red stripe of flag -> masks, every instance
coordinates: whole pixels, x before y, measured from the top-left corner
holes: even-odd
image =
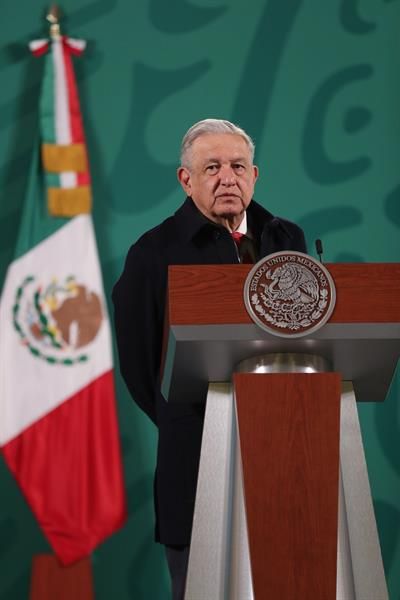
[[[71,47],[64,42],[62,48],[67,82],[68,98],[71,128],[72,143],[82,143],[86,147],[86,143],[82,121],[78,94],[71,57]],[[77,180],[78,186],[86,185],[90,185],[90,177],[88,161],[86,152],[86,171],[84,172],[77,173]]]
[[[120,447],[115,409],[113,371],[109,370],[5,445],[2,450],[7,463],[54,551],[64,565],[70,564],[89,554],[102,540],[122,526],[126,518],[126,510],[123,475],[120,457]]]

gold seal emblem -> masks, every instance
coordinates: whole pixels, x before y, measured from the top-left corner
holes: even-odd
[[[299,337],[307,335],[315,331],[324,325],[331,315],[335,305],[336,293],[333,280],[329,272],[322,264],[306,254],[294,251],[282,251],[267,256],[254,265],[247,278],[244,287],[244,299],[247,310],[253,321],[262,328],[272,334],[283,337]]]

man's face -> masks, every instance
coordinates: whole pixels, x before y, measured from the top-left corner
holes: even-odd
[[[209,219],[233,229],[239,225],[243,217],[244,212],[252,199],[255,183],[258,176],[258,168],[252,164],[250,151],[246,142],[241,136],[234,134],[203,134],[193,142],[189,156],[190,168],[182,167],[178,168],[178,178],[187,195],[191,197],[199,210]]]

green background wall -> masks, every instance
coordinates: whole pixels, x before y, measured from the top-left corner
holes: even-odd
[[[200,0],[64,0],[64,32],[89,40],[87,53],[75,62],[88,141],[95,199],[94,217],[107,295],[120,272],[127,249],[141,233],[171,213],[183,198],[174,175],[181,136],[194,121],[211,116],[235,120],[255,138],[261,175],[255,197],[270,210],[294,220],[305,228],[311,253],[315,237],[323,238],[326,261],[400,261],[400,0]],[[26,47],[27,41],[46,35],[45,3],[0,0],[0,282],[12,257],[37,122],[37,104],[43,60],[30,57]],[[157,433],[129,398],[118,377],[118,404],[130,517],[125,528],[102,545],[93,556],[97,600],[155,600],[168,598],[168,581],[162,549],[153,543],[152,478]],[[391,599],[400,600],[400,466],[399,381],[398,377],[385,404],[359,406],[374,501]],[[28,598],[31,555],[49,548],[2,460],[0,464],[0,600],[20,600]]]

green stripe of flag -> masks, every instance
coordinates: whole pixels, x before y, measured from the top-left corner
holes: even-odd
[[[28,183],[23,206],[21,220],[14,257],[18,258],[27,252],[50,235],[54,233],[69,221],[68,219],[51,216],[49,215],[47,205],[47,195],[44,183],[44,175],[39,156],[39,138],[35,145]]]
[[[39,105],[40,115],[41,135],[43,143],[56,143],[55,120],[55,79],[53,53],[52,47],[45,57],[44,74]]]

